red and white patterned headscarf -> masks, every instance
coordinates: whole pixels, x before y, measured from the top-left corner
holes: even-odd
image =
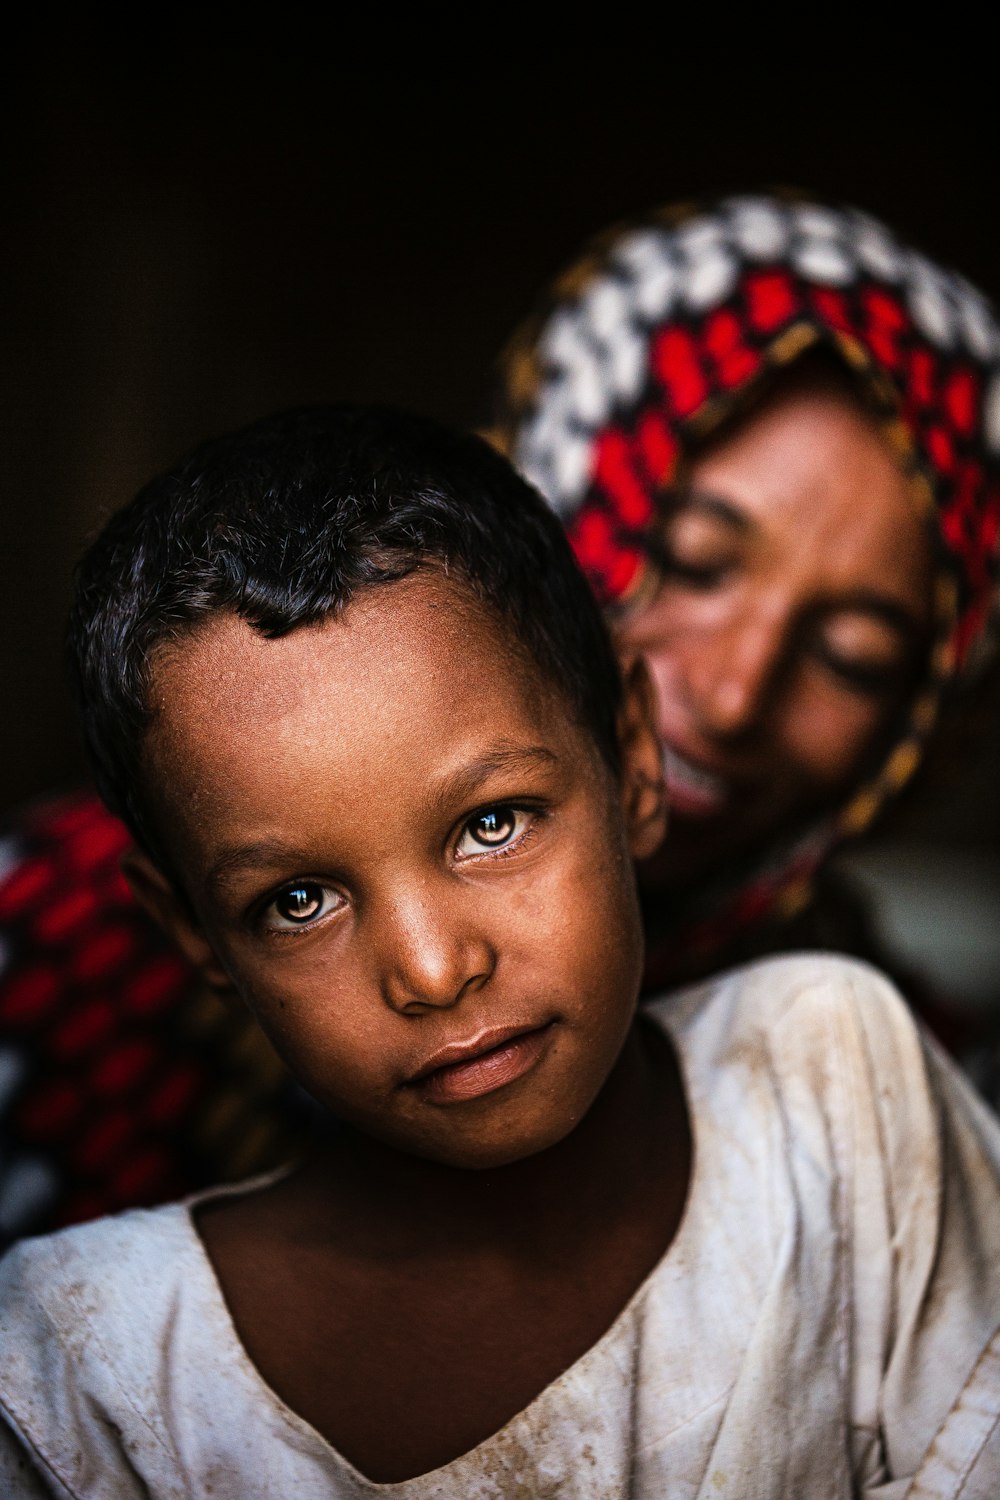
[[[667,210],[604,235],[556,285],[541,313],[515,337],[504,362],[504,391],[494,438],[556,509],[604,607],[623,612],[649,598],[659,582],[643,537],[659,524],[658,497],[668,490],[679,463],[776,371],[818,345],[837,351],[854,374],[932,527],[938,561],[935,596],[937,632],[926,675],[883,762],[833,815],[767,855],[750,875],[712,886],[676,946],[688,954],[720,952],[748,926],[785,919],[808,905],[815,873],[837,841],[866,827],[917,766],[947,687],[982,659],[993,621],[1000,513],[1000,328],[986,299],[960,275],[936,265],[865,213],[786,197],[740,196],[693,208]]]

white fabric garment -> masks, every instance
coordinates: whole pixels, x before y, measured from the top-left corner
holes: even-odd
[[[1000,1124],[924,1037],[887,981],[857,962],[805,955],[765,961],[658,1002],[650,1009],[678,1046],[691,1115],[696,1156],[689,1198],[676,1240],[603,1337],[495,1436],[443,1468],[401,1484],[371,1484],[268,1388],[239,1343],[186,1205],[132,1212],[21,1245],[0,1268],[0,1494],[260,1500],[387,1496],[400,1500],[633,1496],[643,1500],[779,1500],[858,1496],[982,1499],[1000,1494]]]

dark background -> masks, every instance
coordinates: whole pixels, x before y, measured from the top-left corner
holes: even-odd
[[[521,35],[526,19],[512,12],[471,11],[404,32],[388,15],[310,35],[293,11],[274,13],[253,33],[238,12],[211,37],[201,22],[145,17],[142,32],[104,36],[38,17],[11,44],[3,97],[2,458],[0,629],[5,732],[0,747],[0,814],[83,773],[61,680],[60,639],[72,561],[101,517],[195,440],[291,403],[336,397],[382,398],[465,424],[486,418],[496,354],[544,284],[596,229],[664,201],[782,183],[861,205],[998,296],[995,96],[985,40],[971,33],[875,41],[857,19],[827,34],[784,33],[775,19],[735,36],[721,13],[690,38],[623,12],[593,13],[588,34],[543,43]],[[987,684],[969,727],[949,742],[886,836],[993,860],[1000,848],[999,694]]]

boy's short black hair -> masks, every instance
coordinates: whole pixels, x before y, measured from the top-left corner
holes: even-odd
[[[402,578],[427,564],[440,566],[470,589],[509,629],[512,641],[563,696],[612,769],[617,770],[617,719],[621,696],[621,676],[602,617],[554,514],[507,462],[481,439],[390,409],[342,404],[294,409],[204,444],[146,487],[109,522],[78,565],[68,638],[70,673],[80,706],[85,740],[101,796],[151,855],[165,864],[143,795],[142,746],[148,723],[151,662],[158,647],[215,613],[236,612],[264,636],[276,637],[340,611],[359,590]]]

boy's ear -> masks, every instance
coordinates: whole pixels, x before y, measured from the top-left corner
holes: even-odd
[[[656,702],[655,689],[644,658],[637,655],[621,659],[624,691],[619,723],[623,807],[631,852],[634,859],[643,859],[653,854],[662,842],[667,824],[667,795],[663,772],[662,751],[656,725]]]
[[[125,878],[138,902],[154,920],[175,942],[189,962],[196,968],[219,997],[228,1001],[236,1000],[236,991],[228,974],[219,961],[210,943],[170,881],[144,852],[133,848],[122,857],[121,868]]]

